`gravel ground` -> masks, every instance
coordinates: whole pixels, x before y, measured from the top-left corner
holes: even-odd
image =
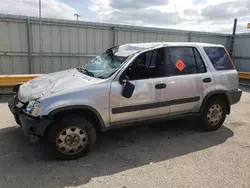
[[[66,187],[123,188],[182,187],[229,187],[231,188],[250,187],[250,96],[249,89],[243,87],[244,91],[241,102],[232,107],[232,112],[220,130],[208,133],[200,132],[193,128],[193,122],[189,120],[175,121],[171,121],[157,124],[131,128],[125,128],[102,134],[94,150],[85,157],[78,160],[70,161],[53,161],[48,159],[41,145],[29,143],[23,135],[22,130],[15,124],[14,120],[7,107],[7,97],[0,97],[0,187],[18,187],[31,188],[49,187],[53,188]]]

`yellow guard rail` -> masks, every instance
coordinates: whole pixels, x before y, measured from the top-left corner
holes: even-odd
[[[0,86],[3,87],[14,86],[18,84],[19,83],[23,83],[35,78],[41,75],[42,74],[23,74],[21,75],[0,75]]]
[[[19,75],[0,75],[0,87],[9,87],[17,85],[17,84],[26,82],[39,76],[41,76],[41,74],[23,74]],[[244,79],[250,79],[250,72],[238,72],[239,76],[239,78]]]

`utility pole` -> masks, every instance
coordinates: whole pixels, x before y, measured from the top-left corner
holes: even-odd
[[[80,16],[79,14],[74,14],[75,17],[76,15],[76,17],[77,22]]]
[[[41,7],[42,9],[41,4],[41,0],[39,0],[39,45],[40,51],[39,56],[40,62],[41,72],[42,74],[44,70],[43,69],[42,54],[42,33],[41,29],[42,31],[41,24],[42,26],[41,13]]]
[[[229,52],[230,56],[234,55],[233,54],[234,41],[236,32],[237,24],[237,19],[234,19],[233,31],[231,37],[230,45]]]

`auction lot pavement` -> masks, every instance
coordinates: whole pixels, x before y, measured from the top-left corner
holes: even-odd
[[[234,188],[246,187],[250,188],[250,89],[246,88],[241,88],[245,91],[240,102],[232,107],[231,113],[228,117],[222,128],[215,132],[201,132],[194,128],[192,120],[186,120],[172,121],[130,128],[125,128],[102,134],[92,152],[86,156],[78,160],[68,161],[55,161],[48,159],[46,153],[40,144],[31,144],[24,136],[21,129],[17,126],[7,106],[7,97],[0,97],[0,188],[5,187],[14,187],[35,188],[48,187],[55,188],[68,187],[119,188],[190,187],[236,187]]]

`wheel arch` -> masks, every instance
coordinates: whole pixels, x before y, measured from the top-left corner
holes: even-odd
[[[64,117],[67,115],[77,115],[87,118],[85,119],[93,120],[95,124],[95,127],[97,131],[101,131],[105,129],[105,125],[103,120],[101,116],[98,111],[94,108],[89,106],[81,105],[76,105],[72,106],[68,106],[59,108],[52,111],[47,115],[43,118],[55,120],[59,118]],[[50,126],[49,124],[45,132],[47,132]]]
[[[230,98],[227,91],[221,90],[218,90],[211,92],[207,94],[203,100],[202,104],[200,108],[199,113],[202,113],[205,106],[208,100],[212,98],[217,97],[222,99],[226,102],[227,108],[226,114],[230,114],[230,109],[231,111],[230,105],[231,103]]]

